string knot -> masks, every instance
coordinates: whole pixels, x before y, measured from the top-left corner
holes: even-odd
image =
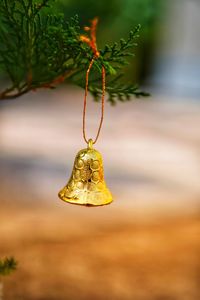
[[[90,37],[89,37],[86,35],[81,35],[80,38],[81,41],[87,43],[90,47],[93,52],[94,56],[94,58],[98,58],[100,55],[100,53],[97,48],[96,39],[96,31],[98,22],[98,18],[97,17],[90,21],[91,25],[92,26],[85,26],[84,29],[86,32],[90,32]]]

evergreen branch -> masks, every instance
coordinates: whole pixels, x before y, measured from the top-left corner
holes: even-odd
[[[61,83],[64,82],[65,79],[71,76],[73,72],[71,71],[72,72],[67,72],[55,78],[50,82],[46,82],[39,84],[41,85],[32,83],[27,84],[23,84],[20,88],[16,90],[17,89],[13,86],[5,90],[4,92],[0,93],[0,100],[5,99],[9,100],[17,98],[31,91],[35,91],[38,89],[47,88],[54,89],[56,85]]]
[[[118,100],[122,102],[128,101],[131,100],[131,96],[135,96],[137,98],[150,96],[150,94],[143,91],[139,89],[140,88],[136,85],[131,85],[133,84],[127,85],[118,84],[114,85],[110,85],[106,87],[106,91],[108,95],[108,102],[109,102],[113,105],[115,105],[117,101]],[[89,88],[89,90],[93,96],[96,101],[99,101],[100,97],[101,99],[102,91],[100,87],[90,85]]]
[[[115,43],[111,46],[107,45],[105,46],[104,50],[100,51],[102,57],[105,62],[110,64],[114,63],[113,67],[116,66],[116,69],[122,68],[124,65],[128,64],[127,58],[129,57],[133,57],[134,55],[130,50],[134,47],[138,46],[137,45],[135,41],[139,36],[138,32],[139,33],[141,26],[139,23],[135,28],[134,31],[130,31],[129,36],[127,40],[121,38],[119,43]]]
[[[96,46],[96,41],[95,30],[93,30],[93,40],[86,44],[86,37],[81,34],[77,15],[66,22],[62,16],[57,16],[50,14],[46,9],[55,0],[41,0],[40,3],[36,0],[2,0],[0,3],[0,69],[10,80],[10,86],[0,93],[0,100],[17,98],[29,92],[42,88],[52,88],[66,80],[80,86],[85,87],[85,73],[94,54],[91,45]],[[101,81],[101,74],[102,66],[105,66],[107,77],[107,91],[109,95],[109,100],[112,104],[114,99],[127,99],[131,95],[140,96],[145,96],[146,94],[137,90],[134,84],[126,87],[120,83],[118,74],[120,69],[129,62],[126,60],[133,55],[132,48],[136,46],[135,40],[138,36],[140,25],[138,25],[133,32],[131,31],[127,40],[121,39],[120,42],[110,46],[106,45],[104,49],[99,51],[94,63],[94,68],[90,76],[90,84],[89,89],[96,98],[99,98],[98,86]]]
[[[5,258],[4,260],[0,260],[0,277],[1,275],[3,276],[8,275],[14,271],[15,271],[17,267],[17,263],[13,257],[9,257],[11,258]]]

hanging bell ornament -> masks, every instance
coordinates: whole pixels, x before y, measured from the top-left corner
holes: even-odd
[[[102,156],[97,150],[93,149],[93,144],[95,144],[99,136],[102,125],[104,113],[105,91],[105,79],[106,73],[105,68],[102,64],[102,80],[101,113],[101,117],[100,122],[96,136],[95,140],[90,139],[88,140],[86,136],[85,124],[86,108],[87,101],[88,87],[89,74],[91,69],[94,62],[101,55],[97,48],[96,41],[96,28],[98,21],[97,17],[91,21],[91,27],[87,27],[86,32],[90,31],[90,38],[87,36],[81,36],[80,38],[82,42],[86,42],[91,48],[93,52],[93,57],[90,63],[86,73],[86,78],[83,115],[83,136],[85,141],[88,145],[88,147],[79,151],[75,159],[73,170],[70,178],[67,184],[58,194],[61,200],[74,204],[90,206],[99,206],[108,204],[112,202],[112,196],[104,181],[103,166]]]
[[[84,205],[89,206],[99,206],[108,204],[112,202],[112,196],[104,180],[103,165],[102,156],[97,150],[93,149],[93,141],[90,139],[88,142],[88,148],[80,150],[77,155],[75,159],[73,170],[70,178],[67,184],[58,194],[61,200],[74,204]]]

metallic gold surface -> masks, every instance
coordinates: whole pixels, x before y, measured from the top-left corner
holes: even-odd
[[[88,148],[80,150],[77,155],[75,159],[73,170],[70,178],[66,186],[60,191],[58,195],[61,200],[74,204],[93,206],[97,206],[104,205],[108,204],[112,202],[112,196],[104,181],[103,164],[102,157],[100,153],[92,147],[92,140],[89,140],[88,144]]]

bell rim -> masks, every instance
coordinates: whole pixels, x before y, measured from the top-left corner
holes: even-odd
[[[61,197],[59,194],[61,193],[58,193],[58,195],[59,199],[63,201],[64,202],[74,205],[80,206],[91,207],[96,207],[105,206],[111,204],[113,202],[113,198],[111,198],[108,202],[100,204],[86,203],[76,203],[74,199],[74,201],[68,198]]]

